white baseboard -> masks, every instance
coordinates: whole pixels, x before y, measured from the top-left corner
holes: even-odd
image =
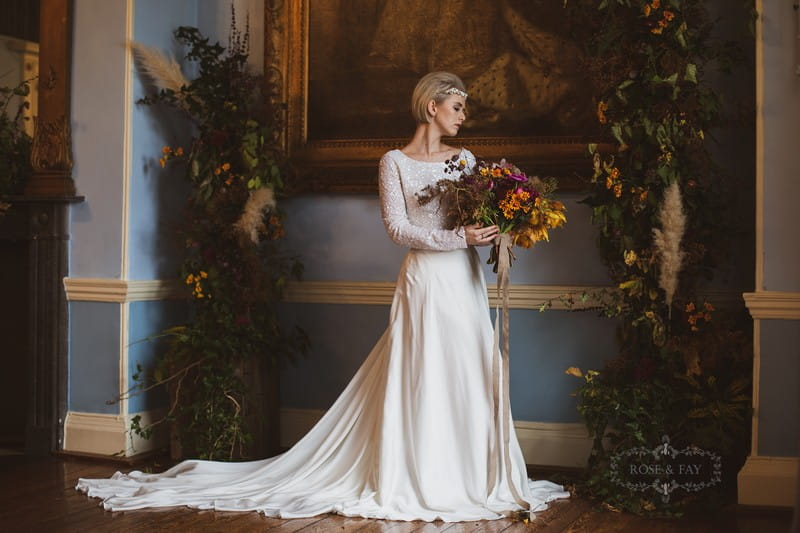
[[[102,455],[115,455],[127,457],[163,447],[167,444],[166,432],[157,430],[152,437],[146,440],[130,432],[130,420],[137,414],[141,415],[141,425],[145,426],[160,416],[157,412],[151,411],[124,416],[118,415],[75,412],[71,411],[66,414],[64,433],[64,451],[87,453]]]
[[[515,427],[520,445],[527,464],[545,466],[585,467],[592,444],[584,425],[579,423],[551,423],[515,421]],[[325,410],[286,408],[282,408],[280,425],[281,435],[281,446],[287,448],[292,446],[309,431],[324,414]]]
[[[769,457],[749,456],[738,475],[738,503],[744,505],[794,507],[797,498],[798,482],[798,476],[800,465],[800,458],[788,457]]]

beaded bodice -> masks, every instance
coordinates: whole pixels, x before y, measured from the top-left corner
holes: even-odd
[[[438,181],[452,176],[445,172],[445,163],[420,161],[409,157],[399,150],[393,150],[386,153],[380,161],[379,172],[379,184],[383,221],[389,235],[395,243],[412,248],[436,250],[449,250],[467,247],[463,228],[447,229],[445,213],[437,199],[422,206],[415,195],[425,187],[434,184]],[[474,154],[463,148],[459,156],[466,161],[468,167],[474,166],[475,160]]]

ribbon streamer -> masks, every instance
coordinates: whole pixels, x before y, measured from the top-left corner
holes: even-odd
[[[512,476],[509,444],[510,440],[510,415],[509,370],[508,358],[509,350],[509,277],[512,241],[509,234],[501,233],[494,242],[497,249],[497,285],[498,297],[502,303],[502,351],[500,347],[500,330],[498,322],[500,320],[501,310],[499,304],[496,310],[494,329],[494,349],[492,369],[493,382],[494,420],[500,420],[500,429],[502,437],[501,460],[504,466],[509,489],[516,502],[525,510],[530,510],[530,504],[522,498],[514,484]],[[493,486],[496,476],[496,462],[490,462],[489,481]]]

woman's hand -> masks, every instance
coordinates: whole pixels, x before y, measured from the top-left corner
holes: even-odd
[[[479,246],[485,246],[493,243],[494,238],[499,234],[499,227],[495,225],[484,227],[478,224],[473,224],[468,226],[464,226],[466,241],[468,245]]]

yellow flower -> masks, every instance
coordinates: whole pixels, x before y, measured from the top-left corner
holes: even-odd
[[[200,273],[200,277],[204,279],[208,277],[208,274],[204,271],[201,270]]]
[[[462,159],[458,161],[460,166],[464,166],[466,165],[466,161]]]
[[[488,168],[484,167],[479,171],[482,176],[488,176],[490,171],[489,170]]]
[[[230,164],[226,162],[226,163],[223,164],[221,168],[222,168],[222,170],[227,172],[231,168]]]
[[[166,163],[166,159],[164,158],[160,158],[159,161],[162,168],[164,168]]]
[[[575,377],[583,377],[583,374],[581,370],[577,367],[572,366],[568,368],[565,372],[566,374],[571,375]]]
[[[627,266],[631,266],[632,265],[637,261],[638,257],[635,251],[633,250],[629,250],[624,253],[624,261]]]
[[[194,276],[191,274],[189,274],[184,282],[188,285],[194,283]]]
[[[645,315],[647,318],[652,320],[655,316],[655,313],[652,311],[647,311],[645,314]]]
[[[658,35],[662,33],[663,29],[664,28],[659,27],[655,27],[651,29],[651,33]]]

